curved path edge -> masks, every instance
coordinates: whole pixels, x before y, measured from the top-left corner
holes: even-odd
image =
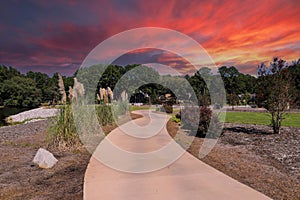
[[[208,165],[193,156],[185,151],[182,156],[170,165],[159,170],[147,173],[129,173],[118,171],[109,167],[98,160],[96,154],[97,149],[91,158],[85,174],[84,183],[84,200],[106,199],[113,200],[153,200],[163,200],[167,199],[178,200],[196,199],[213,200],[241,200],[269,200],[270,198],[259,192],[239,182]],[[114,130],[111,139],[116,142],[121,142],[120,145],[125,145],[122,147],[135,149],[138,140],[123,133],[120,127]],[[157,136],[158,140],[148,142],[143,138],[140,144],[148,150],[157,145],[163,137]],[[139,111],[135,113],[145,116],[134,121],[146,124],[149,119],[146,115],[146,111]],[[162,136],[170,138],[165,127],[162,132]]]

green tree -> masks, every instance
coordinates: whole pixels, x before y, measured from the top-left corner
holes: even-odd
[[[30,78],[31,79],[35,82],[36,86],[40,91],[41,89],[41,96],[42,102],[46,102],[49,100],[45,97],[49,96],[44,92],[47,92],[47,84],[49,80],[49,79],[48,75],[40,72],[35,72],[29,71],[28,73],[27,71],[26,77]]]
[[[125,66],[127,67],[125,71],[126,73],[122,75],[117,84],[117,87],[114,88],[114,94],[117,100],[121,95],[123,91],[126,91],[129,97],[134,94],[138,92],[141,88],[146,92],[147,92],[146,87],[141,87],[150,83],[158,83],[159,79],[159,75],[158,72],[151,68],[143,65],[134,65],[134,66],[129,68],[131,69],[130,70],[126,70],[130,67]]]
[[[237,95],[241,92],[243,85],[243,83],[239,77],[240,77],[240,73],[239,72],[236,68],[232,66],[230,67],[223,66],[219,68],[219,72],[224,82],[225,88],[226,90],[228,103],[232,106],[232,109],[234,109],[234,106],[237,105],[238,101],[238,97]]]
[[[192,87],[198,100],[200,106],[205,105],[209,105],[210,103],[209,91],[208,90],[207,84],[203,78],[203,76],[209,77],[211,76],[211,72],[210,69],[206,68],[201,68],[203,69],[198,70],[195,74],[187,79],[190,84]],[[209,80],[209,78],[206,79]]]
[[[35,82],[31,79],[19,76],[15,76],[10,79],[5,80],[1,85],[0,91],[0,95],[3,100],[3,102],[4,106],[13,107],[34,107],[38,106],[41,102],[41,92],[36,86]]]
[[[258,68],[258,76],[259,74],[258,85],[259,99],[263,107],[267,109],[271,116],[271,125],[275,134],[280,133],[280,129],[283,118],[284,120],[284,115],[292,99],[292,78],[287,66],[287,62],[277,57],[275,57],[268,68],[263,62]]]
[[[121,66],[115,65],[109,65],[106,69],[104,73],[101,76],[100,81],[99,79],[98,90],[101,86],[101,88],[105,88],[109,87],[113,90],[116,84],[124,73],[125,73],[125,69]]]
[[[15,76],[21,76],[20,72],[15,69],[11,67],[8,67],[4,65],[0,65],[0,82],[3,82],[5,80],[10,79]]]
[[[293,63],[289,68],[290,73],[293,78],[293,86],[294,84],[293,91],[293,105],[291,105],[295,108],[300,108],[300,59],[297,60],[299,61]]]

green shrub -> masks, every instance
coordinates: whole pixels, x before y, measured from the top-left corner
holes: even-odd
[[[209,107],[205,106],[201,106],[203,107],[200,107],[200,116],[198,130],[197,134],[206,134],[208,130],[209,126],[212,116],[212,111]]]
[[[181,119],[181,111],[177,112],[179,113],[176,113],[175,117],[179,119]]]
[[[196,136],[199,137],[203,137],[207,136],[213,138],[217,136],[216,133],[219,131],[215,131],[221,128],[221,123],[220,125],[219,117],[215,114],[213,114],[211,109],[209,107],[205,106],[200,107],[196,106],[189,106],[191,107],[186,107],[179,112],[181,113],[176,116],[180,117],[182,126],[185,129],[190,130],[196,132]]]
[[[166,104],[162,106],[161,109],[162,112],[167,112],[165,113],[169,114],[173,113],[173,109],[172,105],[170,105]]]
[[[181,120],[179,119],[181,118],[173,117],[170,119],[172,122],[180,123]]]

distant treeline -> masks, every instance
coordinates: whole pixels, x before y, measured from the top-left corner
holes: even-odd
[[[31,71],[26,74],[22,74],[17,70],[12,67],[7,67],[3,65],[0,68],[0,105],[8,107],[36,107],[44,103],[54,104],[60,101],[61,97],[58,88],[58,73],[55,73],[51,78],[46,74],[38,72],[33,72]],[[67,89],[69,85],[73,85],[73,77],[63,77]]]
[[[31,71],[26,74],[22,74],[14,68],[2,65],[0,68],[0,105],[8,107],[35,107],[41,105],[42,103],[55,104],[59,103],[61,96],[58,86],[58,72],[51,77],[44,73]],[[260,104],[256,98],[258,82],[259,78],[239,72],[235,67],[222,66],[218,70],[223,80],[225,86],[227,103],[231,105]],[[96,98],[96,92],[101,88],[105,88],[109,87],[113,90],[122,76],[129,71],[140,65],[129,65],[124,67],[115,65],[109,65],[98,81],[97,88],[93,88],[88,82],[84,84],[86,91],[91,90],[95,95],[90,98]],[[130,97],[131,102],[137,101],[147,103],[159,103],[159,97],[167,94],[176,95],[169,89],[159,84],[150,83],[152,84],[146,84],[136,89]],[[214,76],[210,68],[202,68],[193,75],[187,75],[181,78],[187,80],[194,90],[200,105],[210,104],[210,96],[205,82],[202,76]],[[300,107],[300,59],[286,67],[293,78],[291,83],[293,90],[293,101],[290,106]],[[69,86],[73,86],[73,77],[77,75],[78,71],[71,77],[62,77],[67,94]],[[158,76],[157,72],[150,68],[145,73],[145,78],[151,74],[152,78]],[[177,79],[171,84],[176,84],[181,85],[181,79]],[[98,78],[95,66],[95,73],[86,73],[90,76],[91,74]],[[166,81],[173,78],[167,75]],[[92,65],[89,70],[94,70]],[[89,76],[87,80],[93,78]],[[124,85],[124,87],[130,87]]]

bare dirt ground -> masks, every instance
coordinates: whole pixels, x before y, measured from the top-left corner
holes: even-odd
[[[237,124],[226,124],[224,135],[219,139],[217,144],[213,150],[202,160],[208,164],[241,182],[259,191],[276,200],[285,199],[300,200],[300,129],[290,128],[283,128],[282,133],[278,135],[269,134],[269,128],[265,126],[260,126]],[[53,168],[45,170],[40,169],[31,162],[39,147],[46,147],[45,139],[46,135],[47,121],[40,121],[32,123],[0,128],[0,157],[1,161],[0,166],[0,199],[68,199],[82,199],[83,193],[83,180],[85,171],[91,155],[84,149],[73,151],[67,151],[63,152],[56,150],[50,150],[59,161]],[[189,137],[183,129],[177,132],[179,128],[178,124],[174,122],[168,122],[168,130],[170,135],[181,134],[183,138]],[[197,157],[199,150],[204,139],[195,137],[188,151]],[[116,126],[106,126],[105,132],[111,131]]]
[[[67,152],[51,151],[59,161],[53,168],[44,170],[33,164],[32,160],[39,147],[45,147],[46,145],[45,141],[46,135],[47,121],[40,121],[32,123],[7,127],[2,127],[0,130],[0,150],[1,152],[0,157],[1,161],[0,168],[0,199],[50,199],[82,199],[82,186],[85,170],[90,156],[88,152],[83,149],[83,150],[75,152]]]
[[[57,164],[52,169],[40,169],[38,166],[34,165],[32,161],[37,151],[41,147],[46,148],[46,133],[48,122],[49,121],[45,120],[26,124],[4,127],[0,128],[0,161],[0,200],[23,200],[27,199],[44,200],[55,199],[59,200],[78,199],[83,199],[83,187],[84,175],[91,155],[83,148],[78,150],[70,151],[60,151],[53,149],[50,150],[58,160]],[[117,126],[106,126],[101,128],[103,128],[105,132],[109,132]],[[133,114],[130,116],[134,119],[142,116],[138,115]]]
[[[201,160],[213,167],[219,170],[233,178],[255,189],[276,200],[284,200],[282,199],[296,200],[300,200],[300,129],[284,127],[280,135],[276,135],[270,134],[269,127],[264,126],[237,124],[226,124],[223,136],[221,136],[213,150],[205,157]],[[184,142],[184,138],[189,139],[187,132],[179,129],[179,125],[174,122],[168,122],[168,130],[171,136],[175,137],[175,134],[180,134],[182,139],[180,143]],[[193,141],[187,151],[198,157],[199,150],[204,140],[203,138],[193,138]]]

